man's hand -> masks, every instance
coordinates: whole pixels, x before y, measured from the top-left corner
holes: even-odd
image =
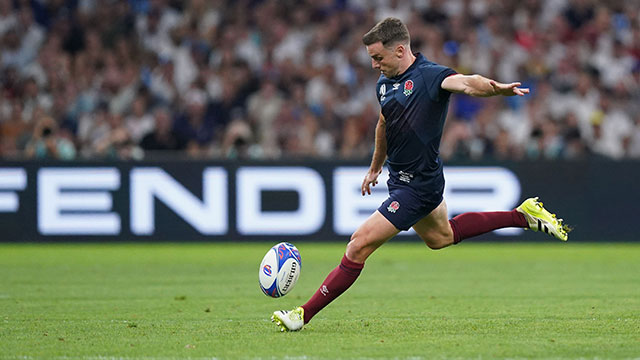
[[[523,96],[529,93],[529,88],[518,88],[521,84],[520,82],[516,82],[507,84],[501,83],[491,79],[486,78],[480,75],[469,75],[455,74],[444,79],[441,85],[442,89],[455,93],[463,93],[467,95],[479,97],[487,97],[500,95],[505,96],[515,96],[513,95]]]
[[[529,88],[518,88],[521,84],[520,82],[516,82],[508,84],[499,83],[493,80],[488,81],[494,90],[495,95],[510,96],[518,95],[523,96],[529,93]]]
[[[371,187],[377,185],[375,184],[379,184],[377,179],[380,174],[382,170],[381,169],[377,171],[373,171],[370,169],[367,173],[364,179],[361,187],[362,195],[364,197],[365,193],[370,195],[371,193]]]

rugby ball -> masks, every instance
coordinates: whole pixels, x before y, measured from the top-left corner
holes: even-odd
[[[301,257],[297,248],[291,244],[286,242],[282,242],[273,246],[265,255],[260,265],[259,272],[259,279],[260,287],[264,294],[275,298],[283,296],[290,292],[295,285],[300,275],[301,267]]]

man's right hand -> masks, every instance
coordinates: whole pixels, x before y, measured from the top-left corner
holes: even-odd
[[[382,171],[382,169],[375,171],[370,169],[367,173],[364,179],[361,187],[362,195],[364,197],[365,193],[369,195],[371,194],[371,187],[377,185],[375,184],[379,184],[377,179],[380,174]]]

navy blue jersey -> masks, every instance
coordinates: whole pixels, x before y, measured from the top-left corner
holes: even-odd
[[[447,113],[450,95],[451,93],[441,88],[441,83],[446,77],[457,73],[453,70],[429,61],[422,55],[418,53],[414,62],[403,74],[390,79],[381,74],[376,87],[378,100],[381,106],[381,110],[386,122],[387,161],[390,174],[389,187],[407,186],[413,189],[418,196],[427,198],[439,191],[440,197],[445,184],[442,169],[442,163],[439,157],[439,146]]]

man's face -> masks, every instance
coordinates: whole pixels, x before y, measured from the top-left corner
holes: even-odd
[[[377,42],[370,45],[366,46],[367,51],[372,60],[372,68],[378,70],[388,78],[392,78],[398,74],[402,49],[398,48],[403,46],[398,44],[391,49],[387,48],[380,42]]]

